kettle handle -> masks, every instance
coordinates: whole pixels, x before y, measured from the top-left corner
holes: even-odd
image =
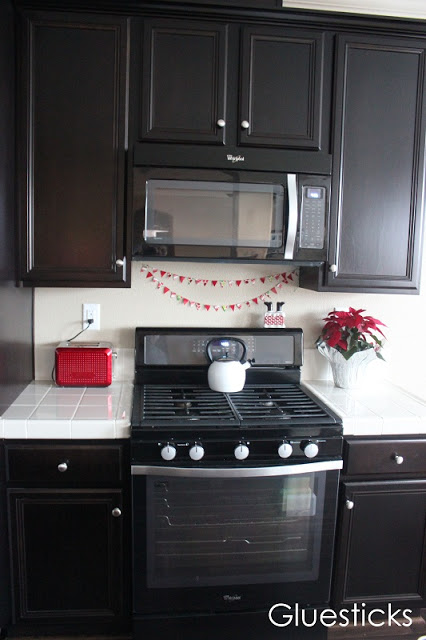
[[[207,343],[206,348],[206,353],[210,361],[213,362],[213,359],[211,351],[211,344],[219,340],[227,340],[239,343],[243,348],[243,352],[240,361],[243,364],[247,360],[245,360],[247,353],[247,349],[246,345],[244,341],[238,338],[234,337],[222,337],[220,338],[213,338]]]

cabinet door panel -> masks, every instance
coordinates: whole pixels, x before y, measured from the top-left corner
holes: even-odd
[[[18,622],[44,618],[50,622],[112,619],[123,612],[123,597],[121,548],[122,544],[122,518],[114,518],[111,511],[116,507],[120,507],[122,502],[121,491],[47,490],[26,490],[10,489],[8,493],[12,547],[13,589],[15,594],[14,621]]]
[[[424,98],[425,50],[415,42],[359,36],[342,36],[339,41],[338,52],[336,124],[334,147],[335,166],[333,180],[335,185],[332,212],[333,217],[330,262],[337,265],[337,271],[328,273],[328,285],[339,289],[392,291],[397,289],[416,292],[418,286],[424,164]]]
[[[244,144],[319,150],[321,146],[322,105],[323,93],[324,35],[274,28],[253,28],[245,28],[243,35],[242,79],[241,82],[240,143]],[[245,120],[250,124],[245,130],[241,124]]]
[[[146,20],[144,23],[143,54],[141,86],[141,113],[139,131],[139,139],[146,140],[223,143],[226,127],[218,127],[217,120],[226,118],[225,92],[226,84],[226,65],[227,29],[226,25],[194,23],[165,20]]]
[[[23,124],[28,130],[23,146],[22,165],[30,179],[21,180],[23,229],[22,278],[31,281],[121,282],[125,277],[124,269],[116,266],[116,259],[122,259],[124,254],[124,137],[126,50],[126,20],[103,20],[86,16],[74,19],[41,14],[29,17],[24,27],[26,52],[22,76],[26,86],[28,110]]]
[[[426,601],[425,568],[426,518],[426,481],[406,481],[402,482],[388,481],[389,482],[348,483],[342,486],[344,492],[341,514],[334,598],[336,602],[344,604],[356,602],[399,602],[418,607],[424,606]],[[345,500],[351,500],[354,504],[352,509],[345,508]]]

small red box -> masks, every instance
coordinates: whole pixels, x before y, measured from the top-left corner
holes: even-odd
[[[109,386],[112,382],[112,360],[113,356],[112,345],[106,342],[92,343],[75,343],[61,342],[55,350],[55,380],[57,385],[62,386],[83,386],[104,387]]]

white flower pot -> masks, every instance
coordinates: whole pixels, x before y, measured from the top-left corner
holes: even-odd
[[[368,364],[376,359],[376,354],[373,348],[354,353],[347,361],[342,354],[334,348],[330,347],[324,343],[318,346],[318,350],[323,356],[327,358],[331,366],[334,383],[336,387],[345,388],[355,388],[359,386],[362,381],[365,370]]]

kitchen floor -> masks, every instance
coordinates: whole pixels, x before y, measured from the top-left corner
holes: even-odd
[[[411,627],[384,626],[379,628],[375,628],[371,626],[353,628],[355,627],[342,628],[337,627],[329,630],[328,636],[328,640],[385,640],[421,640],[426,639],[426,610],[422,610],[422,615],[414,618]]]
[[[359,627],[331,628],[328,633],[328,640],[426,640],[426,610],[422,610],[422,616],[413,617],[413,624],[409,627],[397,627],[395,624],[390,627],[386,626],[378,628],[369,627]],[[73,636],[72,638],[67,636],[40,636],[27,636],[22,638],[16,637],[12,640],[132,640],[132,636]],[[262,640],[260,637],[255,640]]]

